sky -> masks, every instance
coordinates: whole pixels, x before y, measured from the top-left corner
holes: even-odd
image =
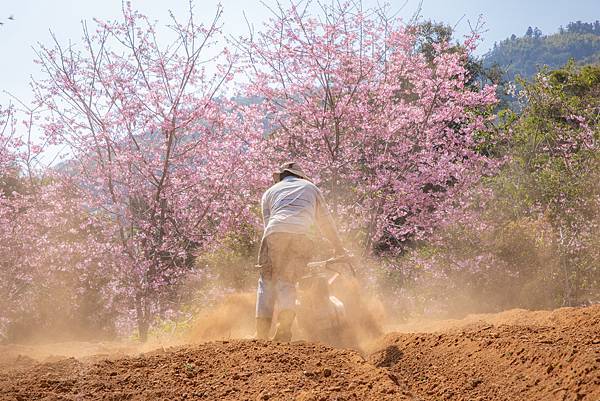
[[[32,48],[38,43],[50,43],[49,29],[53,31],[62,43],[77,42],[81,39],[81,21],[85,20],[91,23],[92,18],[113,19],[120,17],[122,0],[0,0],[0,33],[0,105],[5,106],[9,98],[6,91],[26,102],[30,97],[28,82],[31,77],[41,76],[39,66],[33,62],[35,55]],[[600,0],[423,0],[421,14],[423,19],[429,19],[455,26],[459,35],[469,32],[469,22],[475,23],[481,14],[486,22],[486,29],[478,54],[484,54],[493,44],[513,34],[522,35],[529,26],[537,26],[545,33],[553,33],[562,25],[579,20],[589,22],[600,18]],[[221,0],[224,10],[224,32],[237,37],[247,32],[244,13],[250,22],[258,28],[269,15],[267,8],[258,0]],[[132,0],[133,6],[151,18],[166,23],[169,9],[173,10],[175,14],[184,16],[188,0]],[[392,10],[400,10],[399,16],[409,19],[418,8],[420,0],[388,0]],[[207,21],[213,16],[218,0],[195,0],[197,14],[201,20]],[[378,0],[362,0],[365,7],[376,5]],[[263,0],[268,4],[273,4],[276,0]],[[288,0],[279,0],[284,4]]]

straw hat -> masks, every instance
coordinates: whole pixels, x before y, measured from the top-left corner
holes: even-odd
[[[310,181],[312,181],[304,172],[301,167],[297,163],[293,162],[286,162],[280,166],[279,171],[273,172],[273,178],[275,182],[281,181],[281,174],[286,171],[291,173],[303,179]]]

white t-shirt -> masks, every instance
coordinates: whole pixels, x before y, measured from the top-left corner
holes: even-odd
[[[321,191],[310,181],[292,176],[288,176],[268,189],[263,195],[261,202],[265,229],[264,237],[275,232],[281,232],[297,234],[309,234],[312,226],[330,222],[321,221],[325,219],[331,219]]]

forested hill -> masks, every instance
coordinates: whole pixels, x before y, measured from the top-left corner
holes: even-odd
[[[507,72],[506,79],[513,80],[517,75],[530,79],[543,65],[552,68],[558,68],[564,66],[572,57],[579,64],[600,63],[600,20],[592,23],[586,23],[579,21],[570,23],[565,27],[560,27],[558,34],[544,35],[540,29],[529,27],[524,36],[518,37],[513,34],[510,38],[495,44],[493,49],[485,56],[484,62],[487,67],[497,65]]]

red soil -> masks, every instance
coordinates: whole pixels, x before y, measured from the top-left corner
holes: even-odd
[[[483,316],[487,321],[472,322],[462,327],[424,334],[389,334],[382,340],[378,351],[371,354],[369,361],[376,366],[388,368],[419,400],[600,400],[600,304],[592,307],[575,309],[567,308],[549,312],[508,311],[498,315]]]
[[[0,348],[0,400],[158,400],[195,399],[218,400],[553,400],[600,400],[600,305],[590,307],[543,312],[510,311],[495,315],[483,315],[441,324],[439,331],[426,333],[388,334],[365,360],[358,352],[331,348],[324,345],[301,342],[283,344],[245,340],[211,342],[199,345],[176,347],[144,354],[65,358],[41,363],[26,356],[8,356],[8,347]]]
[[[395,400],[406,399],[391,374],[373,367],[354,351],[338,350],[321,345],[305,343],[280,344],[265,342],[237,340],[211,343],[185,348],[181,347],[144,354],[140,356],[89,362],[77,360],[73,358],[31,366],[28,360],[24,367],[0,374],[0,398],[14,400],[112,400],[137,399],[166,400],[181,399],[236,400]]]

